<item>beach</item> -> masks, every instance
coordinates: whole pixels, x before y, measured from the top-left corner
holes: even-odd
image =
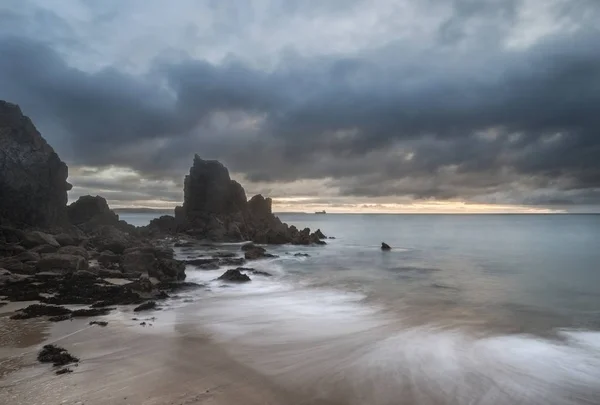
[[[290,394],[255,372],[235,361],[196,326],[188,324],[183,320],[169,326],[140,326],[138,321],[110,319],[107,327],[90,326],[86,320],[51,325],[43,322],[19,323],[2,318],[3,328],[23,328],[33,344],[20,344],[2,341],[1,371],[10,375],[0,382],[1,404],[87,404],[91,405],[116,404],[270,404],[297,403]],[[66,347],[83,361],[69,375],[57,376],[51,371],[52,366],[37,363],[36,355],[43,342]]]
[[[483,217],[287,215],[284,220],[320,228],[336,237],[323,246],[265,246],[273,256],[250,262],[245,272],[252,282],[236,283],[218,279],[228,266],[215,269],[186,265],[186,281],[203,287],[180,290],[158,304],[159,309],[134,314],[132,306],[122,305],[105,316],[52,323],[42,320],[11,320],[1,315],[0,396],[7,404],[221,404],[460,405],[464,404],[583,405],[600,403],[600,358],[597,275],[594,270],[598,253],[591,248],[598,235],[597,216],[487,216]],[[63,347],[81,360],[72,373],[56,376],[52,366],[36,362],[37,351],[48,342]],[[241,255],[241,243],[187,245],[175,248],[175,257],[193,264],[193,258],[220,254]],[[380,238],[391,244],[393,250],[383,253],[377,245]],[[11,303],[0,310],[6,312],[29,303]],[[476,229],[496,229],[483,239]],[[91,320],[108,321],[105,327],[87,324]]]

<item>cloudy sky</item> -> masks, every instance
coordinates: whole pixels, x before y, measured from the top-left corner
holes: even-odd
[[[1,0],[0,5],[0,98],[19,104],[70,168],[71,200],[83,194],[102,194],[114,206],[172,207],[182,200],[182,180],[195,154],[224,162],[249,195],[259,192],[276,198],[276,210],[380,211],[427,212],[600,211],[600,0],[313,0]]]

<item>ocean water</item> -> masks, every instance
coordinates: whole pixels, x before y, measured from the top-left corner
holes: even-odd
[[[273,277],[251,275],[253,282],[241,285],[227,285],[215,279],[225,270],[205,271],[187,267],[188,280],[206,283],[207,290],[191,292],[172,302],[172,308],[200,325],[227,348],[233,357],[289,388],[324,403],[369,404],[600,404],[600,215],[332,215],[285,214],[280,219],[300,227],[320,228],[326,235],[336,237],[321,247],[280,246],[267,248],[280,257],[251,263],[252,267],[272,273]],[[205,248],[178,249],[178,257],[193,257]],[[239,252],[239,244],[229,244],[219,248]],[[380,250],[382,240],[394,248],[388,253]],[[297,257],[295,253],[307,253],[311,257]]]

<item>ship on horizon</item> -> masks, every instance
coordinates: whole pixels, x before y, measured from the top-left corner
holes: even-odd
[[[326,211],[324,210],[320,211],[316,211],[315,214],[326,214]]]

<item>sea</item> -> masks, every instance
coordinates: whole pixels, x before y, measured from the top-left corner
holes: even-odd
[[[600,215],[498,215],[280,214],[280,219],[299,228],[321,229],[330,238],[324,246],[267,246],[268,251],[279,257],[247,264],[272,276],[250,275],[252,282],[235,286],[215,280],[225,269],[203,271],[190,266],[186,269],[188,280],[204,284],[206,288],[183,294],[172,302],[173,311],[183,311],[198,323],[237,360],[289,388],[323,403],[388,405],[397,404],[600,404]],[[178,258],[196,257],[205,247],[176,249]],[[240,253],[240,244],[224,244],[217,249]],[[138,214],[136,226],[149,222],[153,214]],[[393,247],[387,253],[380,249],[382,241]]]

